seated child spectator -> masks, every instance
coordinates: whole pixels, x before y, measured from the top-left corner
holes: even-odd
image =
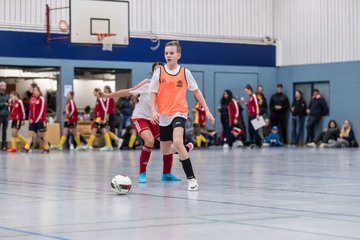
[[[307,146],[310,147],[314,147],[318,146],[322,144],[328,144],[330,140],[332,140],[336,141],[339,136],[340,131],[335,120],[331,120],[328,122],[328,126],[315,138],[313,143],[308,143]]]
[[[265,138],[266,143],[268,143],[270,147],[278,147],[283,146],[282,142],[280,140],[280,136],[278,132],[278,128],[277,126],[273,126],[271,129],[271,133]]]
[[[210,144],[208,143],[213,143],[216,137],[216,131],[214,130],[208,129],[206,126],[206,116],[204,107],[197,101],[196,105],[193,109],[194,115],[194,134],[196,145],[194,146],[199,147],[200,147],[204,146],[206,147]]]
[[[356,142],[355,136],[353,131],[351,122],[349,120],[345,120],[342,127],[340,131],[339,137],[335,140],[331,139],[328,144],[322,144],[321,147],[336,148],[354,147],[358,147],[357,140]]]
[[[232,133],[234,141],[233,146],[234,147],[243,147],[244,145],[244,143],[242,141],[243,138],[242,138],[244,134],[244,131],[239,127],[241,126],[236,125],[234,126],[233,127],[231,133]]]
[[[265,117],[265,119],[264,117],[265,125],[262,129],[262,135],[263,133],[262,140],[264,142],[265,142],[265,138],[271,133],[271,123],[269,118]]]

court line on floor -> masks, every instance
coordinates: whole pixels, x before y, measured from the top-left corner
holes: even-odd
[[[295,215],[293,217],[289,216],[288,217],[284,216],[276,217],[269,217],[261,218],[255,219],[257,218],[249,219],[235,220],[227,221],[210,219],[199,217],[194,217],[197,219],[203,220],[207,220],[222,223],[229,223],[242,225],[251,226],[262,228],[273,229],[291,232],[295,232],[308,234],[324,236],[331,237],[346,239],[352,239],[359,240],[360,238],[351,237],[347,236],[343,236],[334,234],[330,234],[318,232],[306,231],[288,228],[275,227],[257,224],[246,223],[243,221],[247,221],[268,220],[273,220],[290,218],[299,217]]]
[[[217,201],[202,199],[190,199],[183,197],[168,196],[162,195],[149,194],[134,192],[130,194],[158,197],[169,198],[187,200],[199,201],[203,202],[214,203],[222,204],[235,205],[260,208],[272,209],[281,210],[303,212],[322,214],[333,215],[341,216],[360,217],[360,215],[343,214],[333,213],[319,212],[307,210],[303,210],[291,209],[275,207],[267,206],[255,205],[238,203],[221,201]],[[91,192],[84,192],[85,193],[89,193],[107,195],[111,197],[117,197],[112,194],[108,193],[108,191],[102,190],[98,190],[89,188],[84,188],[84,189],[93,191]],[[23,183],[30,184],[36,184],[45,186],[50,187],[55,187],[52,185],[45,184],[41,183],[25,182]],[[84,191],[76,191],[69,189],[64,189],[65,191],[74,192],[82,192]],[[69,188],[71,187],[63,186],[59,186],[62,187]]]
[[[16,232],[17,233],[21,233],[32,236],[37,236],[51,239],[62,240],[71,240],[68,238],[66,238],[52,235],[44,234],[36,232],[29,231],[13,228],[2,226],[0,226],[0,229],[8,231]]]
[[[348,239],[359,240],[360,238],[346,236],[342,236],[333,234],[320,233],[316,232],[306,231],[301,230],[284,228],[267,226],[263,225],[256,224],[244,223],[241,221],[236,221],[232,223],[243,225],[257,227],[261,228],[265,228],[274,230],[279,230],[293,232],[310,234],[314,235],[318,235],[322,236],[339,238],[344,239]]]
[[[309,191],[292,189],[280,188],[258,187],[242,185],[226,184],[213,184],[213,186],[225,186],[242,188],[247,189],[263,189],[273,191],[282,191],[286,192],[303,193],[315,194],[324,195],[338,196],[345,197],[360,197],[360,195],[348,194],[342,194],[329,192],[313,191]],[[49,187],[50,189],[57,190],[61,190],[71,192],[76,192],[89,193],[91,192],[86,192],[87,190],[92,191],[103,191],[91,188],[77,188],[78,190],[76,191],[72,190],[73,189],[71,186],[59,185],[55,186],[42,183],[30,182],[20,182],[18,181],[16,182],[4,180],[0,180],[0,185],[3,181],[5,185],[6,184],[9,184],[27,187],[29,187],[18,183],[23,183],[31,185],[36,185],[33,187],[39,187],[39,185]],[[43,198],[39,197],[37,197],[41,199]],[[54,200],[52,199],[47,199],[50,200]],[[95,193],[97,192],[92,192]]]
[[[228,213],[206,214],[198,216],[175,217],[158,217],[152,218],[132,219],[128,219],[113,221],[107,221],[87,222],[69,223],[59,224],[47,225],[27,226],[21,226],[18,228],[29,229],[27,228],[50,227],[73,226],[89,225],[96,224],[98,224],[117,223],[128,222],[133,222],[150,221],[163,220],[184,219],[191,219],[199,217],[215,216],[232,215],[249,214],[256,213],[260,213],[260,211],[253,212],[244,211],[246,212]],[[287,216],[295,216],[295,215],[283,213],[279,213]],[[276,214],[280,214],[278,213],[273,213]]]
[[[86,230],[66,231],[54,232],[51,234],[67,234],[76,233],[99,232],[108,231],[125,230],[138,229],[149,228],[168,227],[185,226],[192,225],[196,225],[209,224],[216,223],[216,222],[209,220],[200,220],[204,222],[194,223],[169,224],[165,225],[166,224],[152,225],[141,226],[125,227],[108,228],[96,229]],[[36,233],[32,235],[47,236],[52,237],[52,239],[61,240],[70,240],[72,239],[64,238],[59,238],[61,237],[54,238],[55,236],[39,234],[37,234]],[[11,239],[11,236],[7,237]],[[0,240],[1,238],[3,236],[0,236]],[[15,237],[19,237],[17,236],[12,236]],[[23,232],[20,230],[19,230],[19,231]],[[1,230],[1,225],[0,228]]]
[[[195,201],[209,203],[222,204],[229,205],[242,206],[256,208],[272,209],[276,210],[289,211],[295,212],[312,213],[328,215],[342,216],[355,217],[360,217],[360,215],[346,214],[337,213],[325,212],[320,212],[308,210],[297,209],[285,208],[268,206],[258,205],[249,204],[232,202],[220,201],[211,200],[203,199],[191,199],[184,197],[169,196],[161,195],[150,194],[140,193],[134,193],[134,192],[131,194],[150,196],[155,197],[168,198],[185,200],[189,201]]]
[[[261,187],[257,187],[242,185],[221,184],[220,184],[213,184],[213,186],[223,186],[236,187],[246,189],[260,189],[272,191],[282,191],[286,192],[303,193],[313,194],[326,195],[334,196],[349,197],[360,197],[360,195],[346,194],[335,193],[329,192],[312,191],[298,190],[294,189],[278,188]]]

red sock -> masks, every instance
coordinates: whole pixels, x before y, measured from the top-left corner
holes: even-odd
[[[141,151],[140,158],[140,173],[146,172],[147,165],[150,158],[151,153],[152,149],[153,148],[150,148],[144,145]]]
[[[173,154],[169,154],[171,155],[163,155],[163,174],[167,174],[171,172],[172,165],[173,159]]]

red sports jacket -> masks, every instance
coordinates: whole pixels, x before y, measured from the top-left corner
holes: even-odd
[[[76,123],[78,120],[78,113],[76,105],[73,99],[69,99],[66,104],[65,110],[66,112],[66,116],[68,123]]]
[[[229,120],[230,126],[234,125],[235,123],[235,119],[238,119],[239,115],[239,112],[238,103],[234,97],[231,102],[228,104]]]
[[[35,97],[33,96],[32,98],[31,96],[30,103],[29,119],[32,123],[45,122],[46,120],[46,110],[47,112],[45,100],[43,96]]]
[[[10,117],[12,121],[21,121],[25,120],[25,111],[24,106],[22,100],[14,100],[16,101],[12,101],[10,109],[11,113],[10,112]]]
[[[253,93],[250,97],[247,104],[248,110],[248,115],[251,117],[256,117],[257,114],[259,114],[259,107],[257,97],[255,93]]]

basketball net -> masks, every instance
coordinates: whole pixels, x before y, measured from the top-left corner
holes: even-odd
[[[113,33],[97,33],[97,41],[101,43],[103,47],[102,48],[103,51],[112,51],[112,46],[114,42],[113,36],[114,37],[117,35]]]

